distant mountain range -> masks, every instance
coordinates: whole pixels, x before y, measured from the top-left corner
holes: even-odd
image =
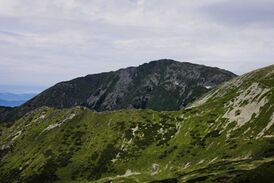
[[[44,106],[59,108],[66,108],[76,106],[84,106],[96,111],[108,111],[127,108],[162,110],[167,111],[180,109],[218,85],[236,76],[234,73],[218,68],[184,62],[180,62],[167,59],[163,59],[143,64],[137,67],[130,67],[110,72],[88,75],[84,77],[80,77],[69,81],[59,83],[41,93],[21,106],[15,109],[10,113],[0,114],[0,121],[12,121],[22,116],[32,110]]]
[[[25,101],[20,101],[22,100],[14,101],[9,101],[0,99],[0,106],[13,107],[22,105],[24,102],[27,102]]]
[[[37,94],[29,93],[23,94],[7,93],[0,93],[0,106],[5,106],[12,107],[19,106],[21,105],[35,96]]]

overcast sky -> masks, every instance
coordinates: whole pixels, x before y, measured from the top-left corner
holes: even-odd
[[[6,91],[17,92],[37,92],[57,82],[89,74],[118,69],[122,67],[135,66],[153,60],[168,58],[224,68],[238,74],[242,74],[251,70],[274,63],[274,0],[269,0],[0,0],[0,92]]]

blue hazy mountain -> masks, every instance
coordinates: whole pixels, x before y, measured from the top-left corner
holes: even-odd
[[[14,93],[0,93],[0,106],[7,106],[11,107],[18,106],[22,105],[24,103],[35,96],[37,94],[31,93],[16,94]]]

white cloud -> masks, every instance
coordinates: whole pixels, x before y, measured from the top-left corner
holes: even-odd
[[[274,35],[274,27],[262,21],[260,12],[268,11],[267,16],[273,16],[269,8],[272,5],[269,0],[264,0],[266,5],[258,5],[258,1],[214,0],[191,0],[176,0],[172,1],[164,0],[119,0],[115,1],[103,0],[45,0],[41,1],[29,0],[0,0],[0,84],[14,83],[19,84],[42,84],[49,85],[60,81],[87,74],[117,69],[123,67],[140,64],[146,61],[163,58],[171,58],[183,61],[188,61],[225,68],[240,74],[262,66],[272,64],[274,44],[271,39]],[[247,12],[251,18],[241,19],[245,22],[237,21],[240,11]],[[235,15],[229,13],[234,6]],[[221,14],[217,9],[223,9]],[[273,19],[274,17],[269,17],[265,20]]]

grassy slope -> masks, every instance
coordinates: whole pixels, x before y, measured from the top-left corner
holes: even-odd
[[[113,112],[96,113],[84,108],[59,109],[41,108],[29,113],[19,120],[12,126],[8,128],[1,126],[0,146],[1,150],[0,175],[0,182],[106,182],[111,180],[115,182],[217,182],[257,182],[262,179],[266,183],[274,180],[273,174],[274,168],[274,125],[264,132],[262,136],[257,136],[269,123],[274,111],[274,67],[272,66],[243,76],[225,84],[210,93],[206,102],[187,109],[173,112],[157,112],[150,110],[121,110]],[[236,127],[236,122],[228,123],[228,119],[222,117],[224,113],[230,109],[225,106],[254,83],[259,83],[260,88],[266,88],[270,90],[263,96],[269,100],[260,110],[258,117],[254,114],[249,122],[240,127]],[[60,126],[45,131],[51,124],[60,124]],[[245,106],[245,101],[240,105]]]

